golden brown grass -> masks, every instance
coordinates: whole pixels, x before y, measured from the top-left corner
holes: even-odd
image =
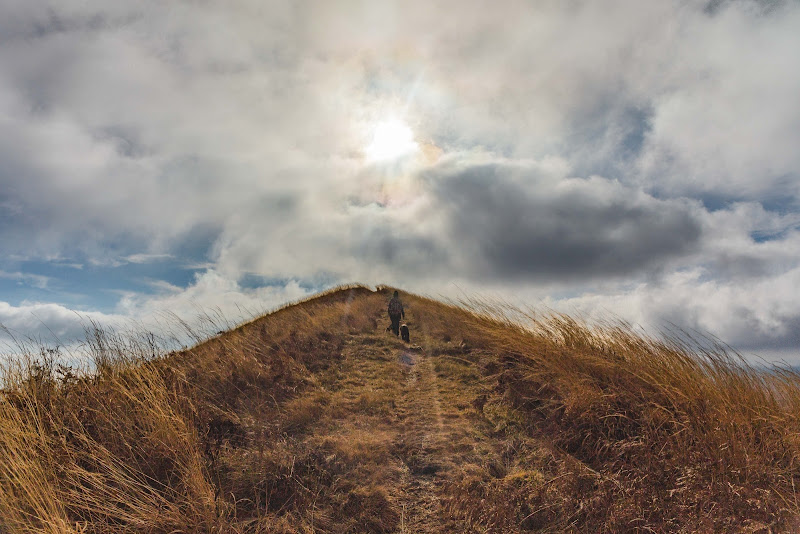
[[[183,351],[162,354],[152,335],[132,340],[94,329],[89,344],[98,366],[94,374],[76,374],[55,364],[53,352],[26,347],[20,364],[8,366],[0,399],[0,532],[395,532],[404,529],[406,512],[392,494],[399,475],[392,465],[402,452],[392,427],[403,375],[396,358],[397,343],[383,332],[387,294],[353,285],[257,319]],[[800,525],[796,488],[800,474],[800,377],[790,369],[758,370],[723,348],[641,336],[622,325],[590,327],[563,315],[540,316],[473,302],[454,306],[408,294],[404,301],[413,314],[412,341],[420,343],[440,380],[442,410],[469,413],[474,423],[449,444],[448,472],[436,475],[443,513],[477,532],[648,532],[792,532]]]
[[[266,450],[283,432],[310,424],[316,415],[313,402],[295,399],[339,356],[343,334],[373,327],[364,311],[369,291],[358,286],[334,291],[302,306],[290,306],[187,350],[152,358],[154,346],[94,329],[88,342],[95,358],[97,373],[79,376],[57,365],[50,350],[35,354],[27,347],[17,362],[7,366],[0,401],[0,532],[193,532],[235,528],[239,511],[258,508],[263,486],[285,486],[281,471],[290,457],[281,457],[280,449]],[[297,499],[290,488],[284,499]],[[262,509],[258,515],[265,519],[269,510]],[[264,465],[275,468],[266,473]],[[235,467],[243,472],[227,472]]]
[[[591,328],[568,316],[524,314],[495,305],[469,303],[470,314],[462,315],[460,328],[450,323],[440,327],[443,332],[458,331],[473,344],[490,348],[481,365],[492,391],[483,402],[484,413],[491,411],[509,445],[506,461],[512,474],[501,478],[466,474],[463,483],[454,485],[451,509],[483,525],[500,530],[522,528],[556,532],[565,530],[642,531],[793,531],[798,527],[797,478],[800,473],[800,375],[787,368],[757,370],[736,354],[712,344],[710,348],[676,339],[661,340],[640,336],[624,325]]]

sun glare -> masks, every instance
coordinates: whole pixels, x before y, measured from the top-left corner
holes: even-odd
[[[371,143],[364,150],[366,156],[369,161],[376,162],[382,162],[394,160],[417,151],[419,147],[415,141],[413,133],[409,126],[402,120],[395,118],[391,118],[378,123],[375,126]]]

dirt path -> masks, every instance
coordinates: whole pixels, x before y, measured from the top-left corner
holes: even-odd
[[[442,497],[449,482],[458,476],[460,466],[467,456],[486,457],[486,444],[490,441],[476,411],[468,401],[477,394],[468,385],[451,383],[446,373],[437,373],[436,362],[448,356],[432,355],[418,345],[399,349],[397,360],[406,374],[406,381],[396,407],[399,431],[395,444],[397,455],[402,463],[400,480],[392,495],[402,512],[400,532],[419,533],[469,532],[470,528],[449,518],[443,507]]]
[[[369,524],[369,517],[358,518],[360,526],[348,532],[380,532],[423,533],[474,532],[468,526],[452,518],[447,509],[448,487],[460,478],[464,464],[486,465],[496,453],[487,422],[471,402],[480,395],[480,386],[475,366],[446,353],[459,350],[442,341],[428,338],[422,325],[413,323],[413,315],[409,321],[415,335],[413,344],[407,344],[378,328],[372,333],[353,334],[347,343],[340,366],[324,385],[324,413],[331,414],[308,428],[313,431],[304,439],[311,448],[329,450],[332,458],[346,458],[349,466],[342,476],[357,483],[376,499],[379,493],[385,495],[386,503],[397,515],[392,519],[387,516],[382,523],[394,525],[388,529]],[[319,399],[319,390],[314,389],[312,394],[312,399]]]
[[[430,358],[424,356],[421,351],[413,352],[404,351],[399,359],[407,368],[407,381],[397,410],[401,428],[396,444],[402,463],[402,477],[394,497],[400,505],[402,514],[400,532],[442,532],[441,506],[437,484],[441,484],[441,478],[444,458],[442,454],[445,448],[445,434],[440,397],[435,374]]]

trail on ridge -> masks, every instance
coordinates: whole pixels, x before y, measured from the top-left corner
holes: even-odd
[[[465,383],[462,376],[447,376],[441,364],[437,373],[437,359],[448,360],[446,353],[435,356],[430,353],[436,342],[424,334],[425,329],[410,310],[407,321],[412,330],[413,344],[409,345],[378,329],[378,333],[357,335],[348,340],[341,371],[345,386],[336,393],[351,399],[355,408],[330,429],[341,442],[356,444],[367,435],[371,436],[370,447],[377,451],[385,449],[389,453],[385,464],[376,466],[365,478],[374,486],[385,488],[391,505],[399,514],[396,531],[419,533],[470,532],[469,526],[450,517],[446,512],[442,498],[451,482],[458,477],[458,468],[465,462],[480,463],[491,462],[495,455],[492,441],[487,435],[487,424],[472,405],[472,399],[480,394],[480,385],[462,363],[449,361],[446,369],[463,367],[472,384]],[[389,401],[377,418],[367,399],[377,402],[381,397]],[[316,442],[325,439],[326,428],[322,424],[310,439]]]
[[[376,306],[369,311],[375,327],[366,332],[349,334],[342,351],[342,358],[336,370],[321,380],[322,389],[312,388],[293,405],[328,394],[325,412],[298,437],[311,449],[331,451],[328,457],[347,458],[347,471],[340,474],[343,479],[358,480],[359,488],[342,497],[345,509],[365,506],[372,500],[384,499],[381,517],[356,517],[351,532],[394,532],[425,533],[472,532],[470,526],[447,512],[446,499],[449,486],[460,478],[463,465],[484,466],[497,462],[499,445],[490,436],[491,426],[472,402],[481,395],[482,385],[471,363],[450,353],[463,354],[466,349],[449,340],[436,339],[427,335],[424,319],[416,315],[413,304],[407,308],[406,321],[412,331],[412,344],[404,343],[383,328],[385,309]]]

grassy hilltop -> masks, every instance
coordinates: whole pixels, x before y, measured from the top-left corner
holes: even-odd
[[[92,344],[98,364],[96,375],[79,377],[44,360],[5,375],[6,389],[0,392],[0,532],[100,533],[247,532],[307,533],[406,532],[792,532],[800,529],[796,486],[800,485],[800,375],[790,370],[756,371],[722,350],[699,350],[677,342],[644,338],[623,327],[590,328],[564,315],[511,320],[502,308],[483,305],[455,306],[403,293],[412,338],[409,346],[387,333],[386,304],[392,290],[342,287],[267,315],[180,352],[161,354],[146,337],[132,343],[97,332]]]

